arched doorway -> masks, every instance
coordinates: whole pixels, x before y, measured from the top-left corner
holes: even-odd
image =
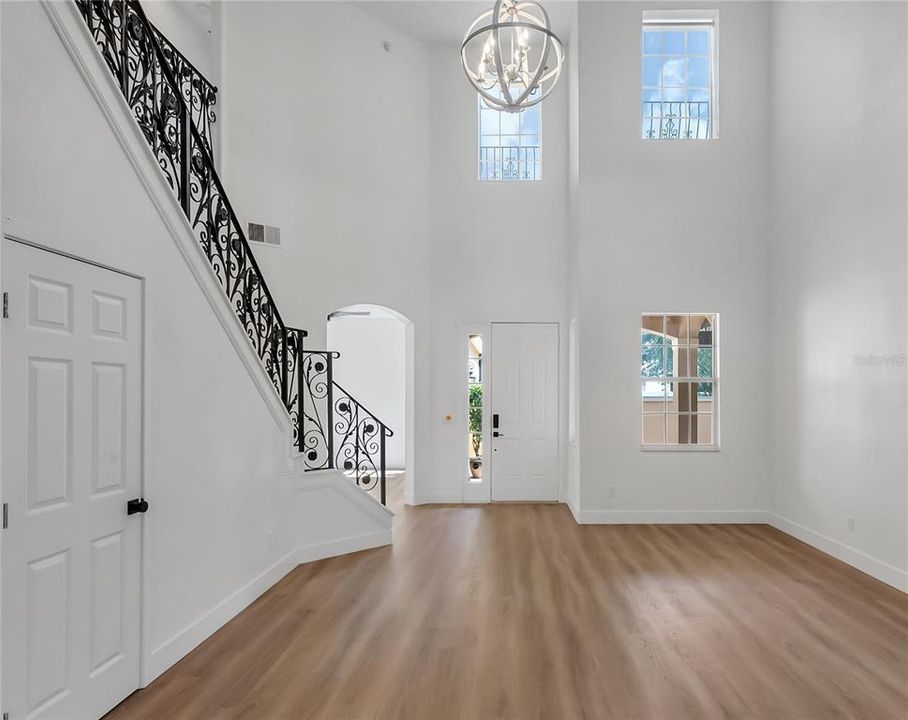
[[[336,309],[327,316],[326,345],[328,350],[340,354],[334,361],[334,379],[391,429],[394,435],[388,439],[386,448],[388,508],[394,509],[402,507],[405,497],[413,496],[414,442],[414,324],[406,316],[388,307],[374,304],[355,304]]]

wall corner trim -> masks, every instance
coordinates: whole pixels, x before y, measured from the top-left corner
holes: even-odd
[[[578,506],[579,504],[575,502],[573,498],[569,497],[565,499],[565,503],[570,511],[574,519],[577,524],[583,524],[581,520],[581,514]]]

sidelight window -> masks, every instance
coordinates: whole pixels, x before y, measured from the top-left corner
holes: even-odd
[[[467,446],[469,477],[470,481],[477,482],[482,481],[483,431],[483,369],[482,365],[483,357],[483,343],[481,335],[469,335],[468,340],[467,375],[468,381],[468,411]]]

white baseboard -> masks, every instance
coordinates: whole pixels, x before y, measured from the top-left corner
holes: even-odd
[[[846,544],[833,539],[786,518],[775,514],[769,514],[768,523],[779,530],[901,591],[908,593],[908,571],[900,569]]]
[[[280,580],[298,564],[392,544],[392,529],[382,529],[351,537],[300,547],[287,554],[247,584],[222,601],[191,624],[152,651],[146,661],[142,679],[142,687],[146,686],[226,624]]]
[[[296,552],[296,563],[301,564],[337,556],[392,544],[392,529],[380,529],[374,531],[351,537],[311,544],[298,548]]]
[[[578,524],[743,524],[767,524],[769,514],[765,511],[715,511],[711,510],[697,511],[637,511],[615,510],[580,510],[567,503]]]
[[[446,492],[421,493],[406,497],[405,500],[408,505],[439,504],[462,504],[462,499],[461,494],[457,492]]]
[[[151,651],[144,664],[142,682],[142,687],[146,686],[237,615],[292,570],[296,564],[297,550],[292,550],[248,583],[223,600],[181,631]]]
[[[579,505],[580,504],[574,500],[576,499],[569,497],[565,499],[565,503],[570,511],[576,523],[581,524]]]

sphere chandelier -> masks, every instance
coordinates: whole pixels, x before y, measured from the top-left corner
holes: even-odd
[[[481,14],[466,31],[461,50],[462,63],[468,79],[489,107],[511,113],[517,113],[542,101],[552,90],[557,82],[564,63],[564,44],[552,30],[548,14],[538,1],[496,0],[492,9]]]

